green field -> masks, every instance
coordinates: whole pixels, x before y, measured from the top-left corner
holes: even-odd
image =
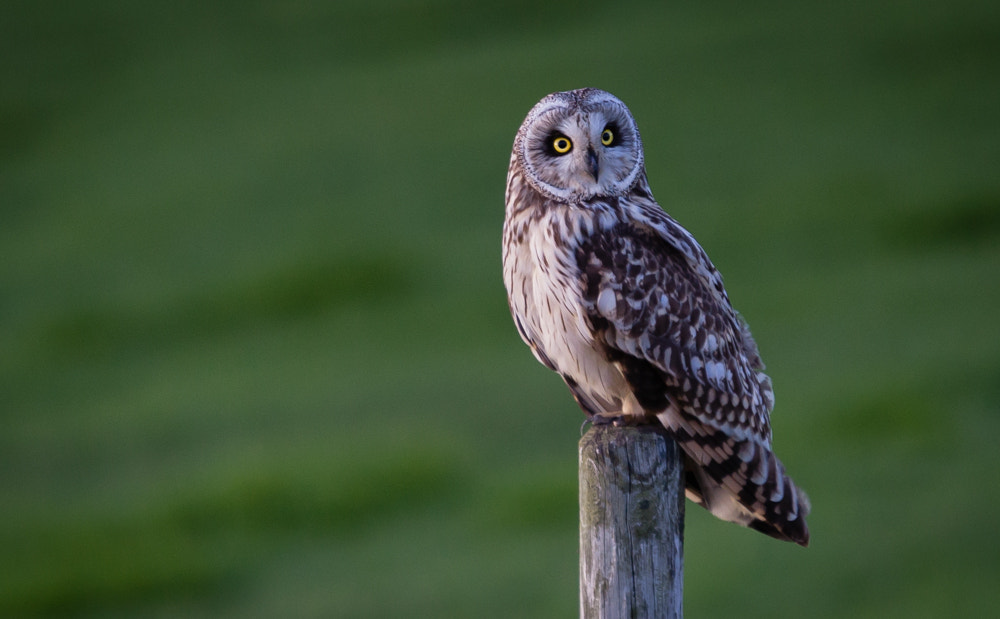
[[[576,448],[582,416],[560,379],[533,360],[510,321],[499,269],[505,176],[513,135],[530,107],[548,92],[586,86],[608,89],[629,104],[642,129],[650,184],[661,205],[695,234],[726,278],[730,297],[752,327],[776,389],[774,448],[813,501],[808,550],[724,523],[691,506],[686,521],[685,607],[689,617],[984,617],[1000,615],[1000,404],[1000,5],[995,1],[822,3],[713,1],[672,7],[660,2],[379,2],[201,3],[13,2],[0,5],[0,617],[575,617],[577,610]]]

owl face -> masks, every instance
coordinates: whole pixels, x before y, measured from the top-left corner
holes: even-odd
[[[514,147],[515,155],[529,183],[543,195],[561,202],[572,202],[599,196],[622,195],[632,188],[643,169],[643,155],[640,137],[631,113],[619,99],[607,92],[595,89],[583,89],[551,94],[540,101],[529,113],[517,134]]]

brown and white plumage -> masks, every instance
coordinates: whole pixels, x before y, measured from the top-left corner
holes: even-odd
[[[695,239],[657,205],[647,183],[640,136],[631,113],[617,97],[596,88],[549,94],[530,111],[515,139],[507,181],[503,250],[504,280],[515,325],[540,362],[561,375],[589,419],[662,423],[685,452],[688,496],[720,517],[806,546],[808,499],[793,483],[771,450],[770,414],[775,398],[751,333],[731,305],[718,272]]]

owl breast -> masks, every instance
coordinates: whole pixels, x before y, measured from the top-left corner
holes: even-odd
[[[582,237],[604,223],[602,213],[566,205],[554,205],[539,215],[538,211],[524,212],[509,220],[506,233],[511,242],[507,244],[504,259],[504,276],[512,310],[520,333],[540,362],[561,374],[583,407],[591,414],[605,413],[642,415],[642,411],[620,369],[608,360],[601,344],[595,341],[583,309],[583,281],[576,259],[576,250]]]

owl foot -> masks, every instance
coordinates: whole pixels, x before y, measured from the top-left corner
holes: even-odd
[[[589,420],[594,426],[611,424],[615,427],[629,427],[641,425],[647,423],[644,418],[639,416],[626,414],[620,412],[616,413],[595,413]]]

